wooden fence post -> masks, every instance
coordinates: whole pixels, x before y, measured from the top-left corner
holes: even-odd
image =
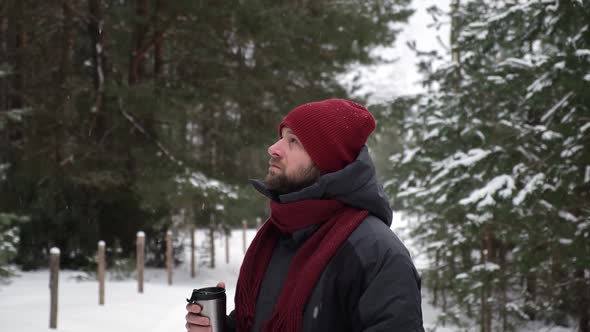
[[[247,245],[246,241],[247,241],[246,233],[247,229],[247,221],[245,220],[242,221],[243,225],[243,251],[244,255],[246,253]]]
[[[98,241],[98,261],[97,276],[99,284],[99,305],[104,305],[105,299],[105,268],[106,264],[105,259],[105,241]]]
[[[172,279],[173,275],[173,256],[172,235],[172,231],[168,230],[166,236],[166,262],[168,278],[168,285],[172,285],[173,281]]]
[[[209,228],[210,252],[210,268],[213,269],[215,268],[215,250],[214,231],[214,226],[212,223]]]
[[[191,236],[191,278],[195,278],[196,274],[196,266],[195,247],[195,228],[194,226],[190,228]]]
[[[50,263],[49,261],[50,269],[50,320],[49,327],[53,329],[57,329],[57,321],[58,299],[58,283],[59,279],[60,259],[60,250],[53,246],[50,250]]]
[[[145,235],[146,234],[142,231],[137,232],[136,251],[136,269],[137,273],[138,291],[139,293],[143,293],[143,289],[144,259]]]
[[[227,229],[225,236],[225,247],[226,253],[226,263],[229,263],[230,259],[229,242],[229,238],[231,235],[231,229]]]

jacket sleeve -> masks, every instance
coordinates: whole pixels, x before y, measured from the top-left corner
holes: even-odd
[[[379,331],[424,332],[421,307],[420,279],[407,250],[401,242],[386,225],[378,220],[378,224],[369,222],[368,232],[361,233],[354,241],[353,245],[361,271],[353,272],[349,281],[356,284],[350,288],[356,288],[348,299],[349,312],[351,316],[351,321],[355,331],[375,332]]]
[[[236,327],[235,310],[232,310],[230,314],[226,316],[226,322],[224,330],[224,332],[234,332],[236,331]]]

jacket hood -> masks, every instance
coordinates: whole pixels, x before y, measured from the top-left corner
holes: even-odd
[[[325,174],[320,177],[319,181],[299,191],[281,195],[267,189],[263,181],[259,180],[251,180],[254,187],[264,195],[271,199],[281,203],[287,203],[304,200],[315,199],[333,199],[355,208],[366,210],[380,219],[389,226],[391,226],[392,220],[392,211],[389,205],[388,199],[377,179],[374,165],[365,145],[361,150],[357,159],[340,170],[332,173]]]

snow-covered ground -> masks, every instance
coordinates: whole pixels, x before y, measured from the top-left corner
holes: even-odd
[[[98,302],[98,283],[81,271],[61,271],[59,277],[59,296],[57,332],[163,332],[184,331],[185,299],[191,295],[192,289],[215,285],[219,281],[226,281],[228,299],[227,304],[228,313],[234,306],[235,286],[243,256],[243,230],[233,230],[230,239],[230,263],[225,263],[225,239],[216,239],[217,269],[198,267],[196,279],[191,279],[188,263],[175,267],[172,286],[167,285],[167,274],[165,269],[146,269],[145,274],[144,292],[140,294],[137,290],[137,281],[133,278],[121,281],[107,278],[105,286],[105,304],[101,306]],[[49,310],[50,298],[48,269],[34,272],[21,272],[7,284],[0,284],[0,332],[30,332],[57,331],[49,328]],[[392,228],[408,247],[418,268],[426,267],[427,261],[416,250],[407,233],[407,219],[403,219],[400,214],[394,214],[394,221]],[[425,327],[428,331],[447,332],[459,330],[457,328],[436,326],[436,320],[440,310],[429,305],[424,290],[422,307]],[[573,330],[536,325],[531,325],[522,331],[540,331],[567,332]],[[197,244],[205,240],[205,233],[197,230],[196,237]],[[246,238],[248,243],[253,239],[256,230],[248,230]],[[189,254],[187,249],[185,262],[189,262]]]
[[[184,331],[185,299],[191,295],[192,289],[214,285],[219,281],[226,281],[228,298],[227,306],[228,312],[234,308],[233,299],[240,265],[243,258],[243,241],[242,230],[233,230],[230,239],[230,264],[225,263],[225,239],[216,239],[216,270],[199,266],[195,280],[191,278],[188,263],[175,268],[172,287],[167,284],[167,274],[165,269],[146,269],[145,275],[144,293],[137,293],[137,281],[133,278],[124,281],[108,279],[105,284],[105,306],[98,305],[98,283],[81,271],[61,271],[59,277],[59,295],[57,331],[68,332],[130,332],[134,331],[151,332],[159,332]],[[53,331],[49,326],[49,274],[48,269],[34,272],[19,272],[17,277],[12,278],[9,283],[0,285],[0,332],[28,332]],[[434,321],[438,311],[425,305],[424,309],[426,320]],[[205,240],[205,232],[197,231],[196,238],[198,244]],[[404,226],[402,220],[396,214],[396,222],[393,227]],[[248,244],[253,238],[255,231],[250,229],[247,233]],[[187,249],[185,262],[189,262]]]

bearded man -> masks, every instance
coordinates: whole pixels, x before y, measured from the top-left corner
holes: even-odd
[[[301,105],[290,111],[278,126],[279,138],[268,150],[270,157],[268,173],[264,181],[253,181],[253,186],[270,200],[270,216],[255,237],[244,258],[237,284],[234,311],[228,317],[227,331],[393,331],[406,332],[423,331],[419,277],[407,249],[391,230],[392,212],[388,200],[376,178],[374,166],[365,144],[375,127],[375,119],[365,107],[352,101],[340,99],[330,99]],[[197,304],[188,304],[185,327],[191,332],[210,331],[209,319],[201,314],[201,307]]]

